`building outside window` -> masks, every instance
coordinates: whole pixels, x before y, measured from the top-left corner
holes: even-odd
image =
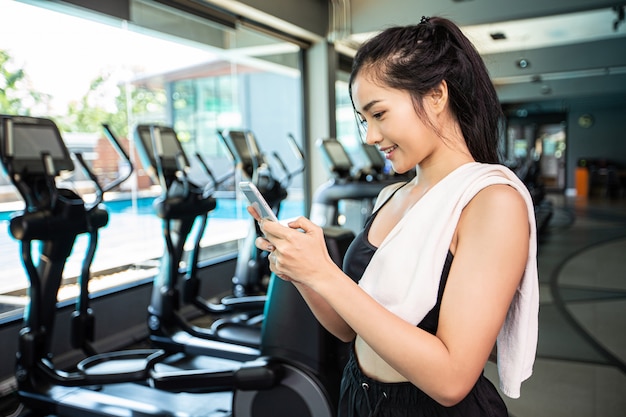
[[[101,231],[90,283],[92,292],[149,279],[153,276],[164,248],[161,223],[154,213],[152,202],[161,190],[150,179],[137,159],[133,138],[134,126],[143,123],[163,124],[174,127],[192,164],[191,175],[196,182],[209,181],[194,157],[198,153],[218,177],[231,175],[235,167],[217,131],[227,129],[249,129],[254,132],[264,152],[279,155],[290,169],[298,164],[285,145],[288,134],[302,144],[302,93],[298,46],[241,28],[224,28],[164,7],[141,11],[156,16],[150,20],[155,25],[174,13],[182,26],[187,24],[206,34],[207,43],[127,22],[48,2],[42,7],[15,1],[1,0],[4,25],[0,29],[0,114],[27,115],[53,119],[58,126],[69,149],[82,154],[102,181],[109,181],[130,169],[116,155],[103,134],[102,123],[108,123],[131,157],[135,170],[130,179],[108,194],[105,204],[110,214],[109,224]],[[9,218],[24,207],[21,199],[4,172],[0,176],[0,255],[3,268],[0,272],[0,320],[15,315],[26,302],[28,279],[20,260],[19,243],[8,233]],[[248,232],[250,219],[245,210],[245,204],[234,191],[234,178],[222,185],[216,193],[218,207],[210,216],[202,242],[204,260],[236,250],[237,244]],[[80,236],[64,272],[65,285],[59,295],[59,301],[70,299],[78,293],[74,285],[86,248],[86,237]],[[302,179],[295,177],[281,211],[283,218],[304,214]],[[78,170],[74,175],[63,179],[64,185],[78,191],[87,200],[93,199],[94,187]],[[153,8],[146,2],[133,7]],[[277,176],[285,175],[277,168]]]

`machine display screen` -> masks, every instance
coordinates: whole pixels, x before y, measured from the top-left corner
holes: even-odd
[[[74,166],[67,149],[55,124],[51,120],[26,117],[16,117],[3,120],[2,135],[3,140],[2,149],[6,162],[11,164],[13,172],[43,173],[48,172],[42,159],[42,154],[47,152],[52,158],[55,174],[63,170],[72,170]],[[7,143],[10,137],[12,143]]]
[[[352,168],[352,163],[349,157],[345,151],[342,144],[337,141],[331,140],[333,141],[324,141],[324,147],[329,160],[335,170],[348,170]]]
[[[372,168],[377,171],[382,172],[385,167],[385,158],[379,150],[375,146],[364,144],[363,148],[367,156]]]
[[[54,159],[61,159],[65,158],[64,149],[58,140],[54,130],[47,126],[15,124],[13,130],[13,144],[14,158],[19,159],[36,159],[41,158],[41,154],[45,152],[49,153]]]
[[[238,154],[234,156],[239,158],[244,165],[252,164],[252,156],[249,148],[248,143],[245,132],[241,131],[230,131],[228,135],[234,148],[234,151]]]
[[[181,145],[174,130],[168,127],[142,125],[137,128],[140,140],[141,152],[145,165],[147,162],[149,166],[156,168],[155,152],[153,147],[152,134],[159,135],[155,137],[155,141],[159,140],[162,149],[160,149],[162,161],[162,166],[165,171],[174,171],[178,169],[176,161],[178,155],[182,155],[187,165],[189,165]]]

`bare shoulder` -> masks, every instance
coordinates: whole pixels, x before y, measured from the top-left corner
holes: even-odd
[[[514,215],[522,213],[527,215],[527,208],[525,200],[518,190],[509,185],[503,184],[496,184],[486,187],[478,192],[468,207],[474,206],[474,209],[479,209],[484,210],[484,213],[497,212],[505,212],[512,211]]]
[[[529,215],[527,206],[524,197],[514,187],[504,184],[496,184],[484,188],[473,198],[464,210],[459,227],[474,230],[479,227],[484,235],[492,232],[504,232],[511,233],[516,229],[521,233],[527,234]]]

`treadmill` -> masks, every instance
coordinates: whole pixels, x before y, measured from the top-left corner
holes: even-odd
[[[357,219],[348,219],[353,225],[349,228],[355,231],[361,228],[367,218],[371,213],[375,199],[385,186],[404,180],[404,176],[391,175],[385,172],[386,167],[384,157],[374,146],[362,144],[362,150],[370,162],[360,170],[356,168],[345,148],[336,138],[327,138],[319,141],[318,145],[331,174],[331,178],[325,183],[318,187],[314,194],[310,215],[311,221],[322,227],[329,226],[343,226],[348,227],[342,217],[340,210],[340,202],[357,202],[360,207]]]

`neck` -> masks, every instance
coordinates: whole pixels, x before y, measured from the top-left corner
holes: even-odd
[[[453,171],[461,166],[471,162],[475,162],[475,160],[468,154],[457,152],[450,152],[449,155],[433,160],[422,161],[416,168],[416,172],[415,183],[430,188]]]

